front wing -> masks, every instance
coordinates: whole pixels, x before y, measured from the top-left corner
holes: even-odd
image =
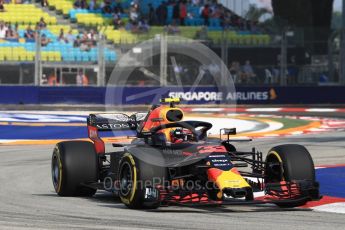
[[[265,193],[266,195],[249,200],[234,198],[228,198],[221,200],[214,200],[210,199],[207,192],[202,190],[198,191],[189,191],[181,189],[179,190],[169,190],[169,188],[162,189],[162,187],[158,188],[162,205],[175,205],[192,206],[227,205],[253,205],[270,203],[282,206],[294,203],[295,204],[302,204],[309,201],[318,200],[322,198],[319,193],[319,186],[317,182],[314,182],[302,180],[302,181],[271,183],[265,185]]]

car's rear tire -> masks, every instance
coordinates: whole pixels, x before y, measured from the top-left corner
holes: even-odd
[[[98,178],[98,158],[92,143],[85,141],[67,141],[65,142],[61,142],[56,145],[53,152],[51,168],[53,185],[57,194],[61,196],[92,196],[96,193],[96,189],[81,185],[84,183],[91,182],[97,182]]]
[[[156,185],[161,184],[165,174],[165,170],[163,167],[155,166],[141,160],[129,153],[125,153],[120,161],[119,166],[119,170],[118,174],[119,178],[119,196],[122,202],[128,207],[134,209],[154,209],[160,207],[159,192],[155,189]],[[150,201],[145,198],[146,193],[146,189],[153,189],[150,191],[153,191],[151,195],[155,195]]]
[[[294,144],[290,144],[284,145],[277,146],[271,149],[268,154],[266,158],[266,169],[265,176],[266,174],[265,183],[275,183],[283,181],[290,182],[296,180],[307,180],[315,182],[315,173],[314,164],[310,154],[307,149],[303,146]],[[294,202],[290,202],[282,204],[277,204],[278,206],[283,207],[295,207],[303,205],[308,201],[303,200],[303,201]]]

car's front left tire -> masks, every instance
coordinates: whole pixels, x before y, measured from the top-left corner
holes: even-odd
[[[87,186],[86,183],[93,182],[97,182],[98,178],[98,158],[93,145],[91,142],[83,141],[67,141],[58,143],[55,147],[52,156],[51,169],[53,186],[57,194],[61,196],[92,196],[96,193],[96,189]]]
[[[285,145],[280,145],[275,147],[270,150],[266,158],[266,163],[265,176],[266,174],[265,183],[291,182],[295,181],[304,180],[310,181],[313,185],[315,182],[315,173],[314,164],[311,156],[307,149],[303,146],[295,144],[289,144]],[[304,205],[308,201],[304,200],[300,200],[302,201],[293,202],[277,203],[278,206],[283,207],[296,207]]]

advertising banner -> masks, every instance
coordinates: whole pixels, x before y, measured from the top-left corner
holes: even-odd
[[[345,104],[345,87],[326,86],[322,87],[237,87],[235,92],[226,92],[221,89],[214,87],[199,87],[195,88],[189,87],[97,87],[45,87],[23,86],[0,86],[0,104],[96,104],[107,104],[107,95],[111,95],[115,92],[120,92],[111,101],[112,104],[150,104],[154,103],[162,97],[179,97],[189,104],[218,104],[230,101],[235,101],[239,104],[325,104],[329,103],[336,104]]]

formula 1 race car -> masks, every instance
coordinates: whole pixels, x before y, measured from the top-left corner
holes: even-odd
[[[200,121],[183,121],[184,114],[182,110],[175,107],[181,100],[174,98],[161,99],[161,104],[152,106],[148,113],[136,113],[129,116],[121,113],[111,114],[90,114],[87,119],[88,134],[91,141],[81,141],[77,140],[60,142],[55,147],[52,157],[52,180],[56,193],[61,196],[93,196],[98,189],[109,191],[120,197],[121,201],[130,208],[155,208],[162,206],[175,204],[180,205],[210,205],[253,204],[273,203],[281,207],[295,207],[303,205],[309,201],[320,199],[319,186],[315,179],[315,173],[313,161],[309,153],[305,147],[293,144],[276,146],[271,149],[263,161],[263,154],[254,148],[249,152],[237,151],[230,136],[236,134],[236,128],[225,128],[220,130],[220,138],[209,138],[206,132],[212,128],[212,123]],[[102,131],[123,132],[132,132],[133,137],[130,142],[120,144],[116,142],[112,144],[113,151],[105,153],[105,144],[98,134]],[[261,192],[262,196],[254,198],[255,192]]]

